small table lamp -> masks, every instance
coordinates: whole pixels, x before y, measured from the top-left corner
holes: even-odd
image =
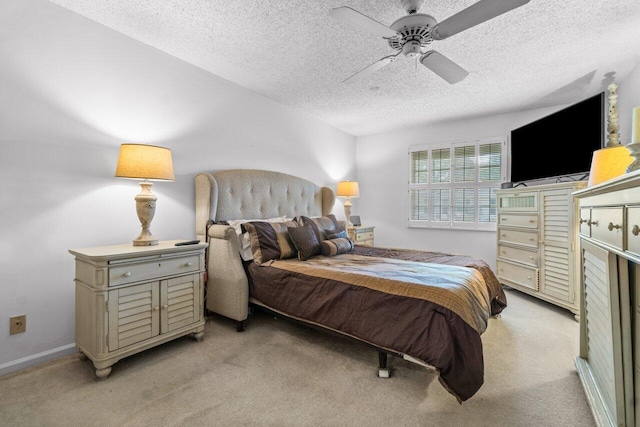
[[[622,175],[629,170],[626,169],[633,161],[630,150],[619,142],[619,132],[617,101],[617,83],[612,83],[607,87],[610,93],[608,97],[609,100],[608,123],[607,135],[608,139],[606,146],[598,150],[594,151],[592,159],[588,182],[588,186],[596,185]]]
[[[133,246],[146,246],[157,245],[158,241],[150,231],[150,225],[155,213],[157,197],[151,191],[152,183],[148,180],[158,180],[171,181],[175,179],[173,170],[171,150],[166,148],[151,145],[133,144],[122,144],[120,150],[115,176],[123,178],[140,179],[141,192],[135,197],[137,213],[142,226],[142,230],[139,236],[133,240]]]
[[[351,214],[351,206],[352,208],[351,199],[353,197],[359,197],[359,187],[358,182],[354,181],[342,181],[338,182],[336,195],[339,197],[345,197],[344,209],[345,213],[346,223],[346,227],[351,227],[353,226],[350,220]]]

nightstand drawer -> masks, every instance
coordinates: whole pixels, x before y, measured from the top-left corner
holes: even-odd
[[[156,279],[166,276],[194,272],[200,270],[199,259],[198,255],[174,258],[160,259],[142,263],[114,266],[109,269],[109,286],[115,286],[152,279]]]
[[[373,231],[367,231],[363,232],[357,232],[355,235],[355,241],[357,242],[361,242],[369,240],[373,240],[374,235]]]

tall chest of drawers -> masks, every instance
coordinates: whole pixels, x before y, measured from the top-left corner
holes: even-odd
[[[201,340],[204,333],[204,277],[205,265],[204,254],[207,244],[175,246],[176,241],[165,241],[153,246],[118,245],[69,250],[75,257],[75,272],[76,346],[81,357],[91,359],[96,370],[96,376],[101,379],[107,378],[114,363],[123,358],[187,334],[193,334],[196,340]]]
[[[496,271],[498,279],[503,284],[569,310],[575,315],[579,315],[579,282],[577,274],[578,258],[578,243],[577,206],[572,193],[587,186],[583,181],[498,190],[498,218]]]

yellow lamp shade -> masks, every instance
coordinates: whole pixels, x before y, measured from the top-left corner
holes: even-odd
[[[115,176],[117,177],[128,178],[152,180],[167,180],[171,181],[175,180],[172,161],[171,150],[166,148],[151,145],[133,144],[122,144],[120,150]]]
[[[589,187],[609,180],[625,174],[628,166],[632,163],[633,159],[628,148],[624,144],[611,147],[607,147],[594,151],[592,159],[588,183]]]
[[[342,181],[338,183],[337,188],[336,195],[340,197],[359,197],[359,187],[358,182],[354,181]]]

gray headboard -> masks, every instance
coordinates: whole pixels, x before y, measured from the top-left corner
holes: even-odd
[[[331,214],[335,201],[334,191],[328,187],[321,187],[305,179],[278,172],[252,169],[233,169],[199,173],[195,178],[196,235],[204,240],[208,220],[216,222],[238,219],[263,219],[285,215],[291,217],[296,215],[317,216]]]

